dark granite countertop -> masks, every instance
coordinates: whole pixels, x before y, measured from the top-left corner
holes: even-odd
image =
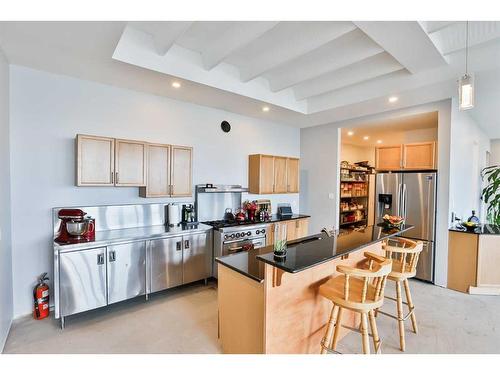
[[[448,229],[451,231],[468,233],[469,234],[494,235],[500,235],[500,226],[489,224],[481,224],[480,226],[474,229],[474,231],[469,231],[465,229],[466,228],[459,226],[455,226]]]
[[[290,273],[296,273],[317,265],[342,256],[387,238],[398,235],[412,228],[412,225],[406,225],[399,229],[386,230],[384,226],[374,225],[361,230],[345,231],[334,237],[328,237],[323,234],[313,235],[288,243],[287,256],[283,259],[275,258],[273,252],[273,245],[261,248],[217,258],[217,262],[254,280],[260,282],[264,281],[264,262]]]

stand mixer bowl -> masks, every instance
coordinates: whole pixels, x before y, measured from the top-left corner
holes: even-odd
[[[66,223],[66,228],[68,233],[73,236],[81,236],[85,235],[88,230],[88,223],[85,221],[77,221],[71,220]]]

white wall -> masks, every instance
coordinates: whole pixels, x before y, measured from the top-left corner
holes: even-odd
[[[370,166],[375,166],[375,146],[361,146],[343,143],[341,145],[341,156],[340,161],[347,161],[351,163],[354,163],[362,161],[368,161]]]
[[[10,328],[13,312],[12,275],[11,221],[10,190],[10,166],[9,143],[9,68],[8,61],[0,48],[0,352],[2,351]]]
[[[467,219],[471,214],[474,209],[481,220],[486,220],[480,197],[482,184],[480,174],[481,170],[487,166],[486,154],[490,149],[490,142],[489,138],[486,134],[466,111],[459,111],[457,102],[454,98],[452,102],[451,124],[450,187],[450,211],[455,213],[460,218]]]
[[[334,126],[325,125],[301,129],[300,138],[301,171],[300,180],[300,211],[311,213],[309,228],[310,233],[317,233],[324,227],[331,229],[338,226],[338,213],[339,198],[338,194],[339,188],[340,146],[340,129]]]
[[[492,139],[490,145],[490,160],[489,165],[493,166],[494,165],[500,165],[500,139]]]
[[[301,182],[300,205],[301,211],[315,213],[311,219],[311,230],[318,230],[325,226],[329,227],[333,225],[337,228],[338,214],[339,159],[340,139],[340,128],[362,126],[390,119],[409,116],[424,113],[438,111],[438,193],[436,235],[436,285],[446,286],[447,272],[449,197],[450,121],[450,100],[438,102],[384,113],[321,126],[301,129]],[[328,194],[334,194],[333,200]]]
[[[14,317],[31,313],[31,289],[38,274],[47,271],[52,275],[51,220],[51,207],[64,206],[154,202],[158,200],[138,198],[138,188],[107,188],[75,187],[74,137],[78,133],[82,133],[194,146],[194,183],[227,183],[247,185],[248,154],[261,153],[291,156],[300,156],[300,130],[291,127],[246,117],[223,111],[77,79],[46,73],[17,66],[11,66],[11,144],[13,228]],[[278,202],[290,202],[295,212],[299,209],[299,194],[271,195],[274,208]],[[233,128],[229,135],[220,130],[221,120],[229,121]]]

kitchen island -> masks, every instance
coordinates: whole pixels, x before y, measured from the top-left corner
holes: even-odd
[[[288,244],[286,259],[274,258],[272,246],[217,258],[219,273],[218,285],[219,335],[224,353],[320,353],[320,344],[331,309],[331,302],[319,295],[318,287],[329,278],[336,275],[336,267],[339,263],[354,266],[362,259],[365,250],[380,254],[382,250],[381,245],[383,240],[402,234],[413,227],[407,224],[399,229],[386,229],[381,226],[375,225],[359,230],[344,232],[332,237],[321,234],[304,238]],[[343,325],[356,326],[358,317],[354,314],[345,313],[343,319]]]
[[[483,224],[473,230],[469,231],[460,226],[456,226],[449,229],[448,269],[448,273],[447,288],[466,293],[475,294],[500,295],[500,252],[498,246],[500,239],[500,226],[487,224]]]

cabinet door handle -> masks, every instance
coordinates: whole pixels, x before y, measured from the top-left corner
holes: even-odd
[[[119,177],[118,172],[115,172],[115,179],[116,183],[119,183]]]
[[[114,262],[116,259],[116,255],[115,251],[110,251],[109,254],[109,260],[110,262]]]
[[[103,265],[104,263],[104,254],[98,254],[97,257],[97,264],[99,265]]]
[[[182,250],[182,243],[183,242],[179,241],[177,242],[176,243],[176,250],[178,251]]]
[[[111,172],[111,183],[114,184],[114,172]]]
[[[185,240],[184,244],[184,248],[187,249],[189,249],[190,248],[190,244],[189,240]]]

